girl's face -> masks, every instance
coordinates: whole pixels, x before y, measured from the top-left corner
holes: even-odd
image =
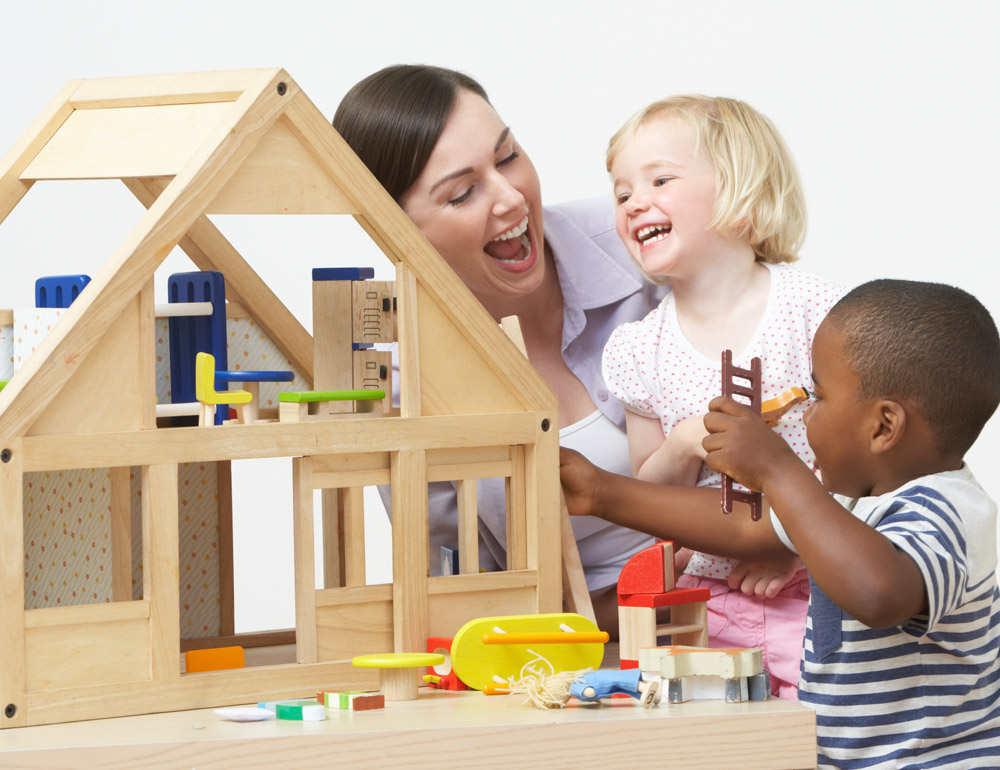
[[[693,127],[680,118],[653,119],[642,125],[626,140],[612,163],[611,172],[616,202],[616,230],[633,258],[648,275],[675,280],[688,278],[726,253],[733,241],[708,228],[713,218],[716,199],[716,173],[713,164],[698,148],[697,135]]]
[[[422,174],[401,199],[401,207],[476,296],[484,301],[522,296],[539,287],[544,273],[542,215],[539,181],[534,167],[492,107],[478,95],[462,90],[458,94],[453,110]]]

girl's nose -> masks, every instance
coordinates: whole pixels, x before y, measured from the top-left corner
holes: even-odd
[[[634,191],[629,197],[624,206],[626,211],[630,216],[639,213],[648,209],[648,198],[639,191]]]

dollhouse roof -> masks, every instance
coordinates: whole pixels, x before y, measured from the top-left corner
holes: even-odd
[[[152,385],[152,282],[155,269],[178,244],[201,270],[219,270],[226,276],[228,296],[243,305],[299,371],[311,381],[313,368],[312,338],[206,215],[215,214],[351,214],[397,268],[401,315],[410,313],[410,322],[401,326],[400,357],[419,378],[418,405],[411,413],[423,415],[474,414],[554,410],[555,397],[530,365],[292,79],[281,68],[70,81],[0,163],[0,222],[36,182],[57,179],[120,179],[148,210],[0,396],[0,437],[142,430],[155,427]]]

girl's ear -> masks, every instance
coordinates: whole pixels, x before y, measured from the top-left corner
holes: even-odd
[[[887,399],[883,399],[876,402],[873,406],[873,429],[870,441],[871,450],[874,455],[886,452],[898,443],[907,427],[907,417],[906,410],[899,402]]]

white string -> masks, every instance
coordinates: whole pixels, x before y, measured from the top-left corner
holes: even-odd
[[[541,709],[560,708],[564,707],[570,696],[569,692],[571,684],[581,679],[582,675],[594,670],[590,668],[556,673],[551,663],[543,656],[528,648],[526,649],[536,657],[523,665],[518,680],[510,682],[510,693],[526,693],[530,701],[537,707]]]

